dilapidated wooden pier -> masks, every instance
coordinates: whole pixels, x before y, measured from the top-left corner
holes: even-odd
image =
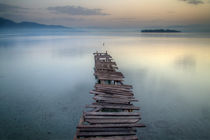
[[[138,137],[136,135],[137,127],[146,127],[142,124],[138,123],[141,118],[140,113],[135,111],[141,109],[133,105],[132,102],[138,101],[134,97],[132,90],[132,85],[123,85],[123,80],[124,76],[121,72],[117,71],[118,68],[116,64],[108,53],[101,53],[95,52],[94,55],[95,63],[94,74],[97,80],[94,89],[90,93],[94,95],[93,100],[94,98],[95,102],[85,107],[93,109],[90,111],[84,112],[77,127],[76,136],[75,134],[74,140],[138,140]]]

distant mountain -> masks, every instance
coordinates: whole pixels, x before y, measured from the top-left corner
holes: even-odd
[[[17,23],[11,20],[3,18],[0,17],[0,29],[7,28],[38,28],[47,29],[45,28],[50,29],[56,28],[60,28],[64,29],[69,27],[66,27],[58,25],[49,25],[41,24],[33,22],[23,22]]]
[[[182,32],[180,31],[168,29],[147,29],[145,30],[141,30],[141,32],[146,33],[171,33]]]

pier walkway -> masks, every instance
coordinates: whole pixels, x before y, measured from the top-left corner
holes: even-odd
[[[137,127],[146,127],[142,124],[138,123],[141,118],[140,113],[136,111],[140,109],[140,108],[133,105],[132,102],[137,102],[132,91],[132,85],[123,85],[123,80],[124,76],[121,72],[117,71],[118,68],[116,64],[108,53],[101,53],[95,52],[94,55],[95,63],[94,74],[97,80],[94,89],[89,92],[94,95],[93,99],[96,101],[91,104],[86,106],[87,108],[91,108],[91,111],[84,112],[77,127],[76,136],[75,134],[74,140],[138,140],[138,137],[136,135]]]

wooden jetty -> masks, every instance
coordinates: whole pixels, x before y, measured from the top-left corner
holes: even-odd
[[[133,105],[132,102],[138,101],[134,97],[132,90],[132,85],[123,85],[123,80],[124,76],[121,72],[117,71],[118,68],[116,64],[108,53],[101,53],[95,52],[94,55],[95,63],[94,74],[97,80],[94,89],[89,92],[94,95],[93,100],[94,98],[95,102],[85,107],[93,109],[90,111],[84,112],[77,127],[76,136],[75,134],[74,140],[138,140],[138,137],[136,135],[137,127],[145,127],[145,125],[138,123],[141,118],[140,113],[135,111],[141,109]]]

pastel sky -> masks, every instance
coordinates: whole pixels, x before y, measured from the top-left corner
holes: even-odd
[[[129,27],[150,27],[163,26],[186,25],[210,25],[210,0],[0,0],[0,17],[7,18],[18,22],[23,21],[30,21],[47,24],[55,24],[67,26],[72,27]]]

